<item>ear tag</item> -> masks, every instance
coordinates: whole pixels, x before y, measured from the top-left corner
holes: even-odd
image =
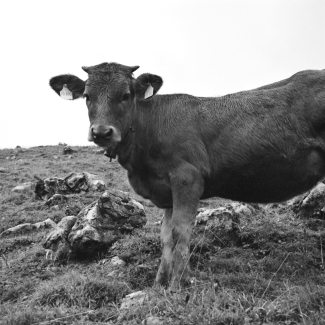
[[[145,92],[144,99],[146,99],[153,96],[153,93],[154,89],[150,83],[149,85]]]
[[[65,85],[64,83],[63,88],[60,92],[60,96],[62,99],[71,100],[73,99],[72,92],[68,89],[66,83]]]

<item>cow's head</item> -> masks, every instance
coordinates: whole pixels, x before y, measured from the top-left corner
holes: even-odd
[[[94,142],[98,145],[105,148],[114,155],[114,150],[129,131],[133,119],[137,101],[140,100],[146,100],[156,94],[162,84],[162,79],[158,76],[150,74],[142,74],[136,79],[132,76],[133,72],[139,68],[138,66],[129,67],[115,63],[104,63],[90,67],[82,67],[88,74],[88,80],[84,81],[73,75],[62,75],[54,77],[50,80],[50,85],[54,91],[63,98],[70,99],[85,98],[90,121],[88,140]]]

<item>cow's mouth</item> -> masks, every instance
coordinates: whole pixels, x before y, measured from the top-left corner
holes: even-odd
[[[118,145],[118,141],[117,143],[109,143],[109,145],[106,141],[106,143],[103,141],[94,141],[95,144],[104,149],[105,149],[104,155],[110,158],[115,159],[117,154],[116,153],[116,149]]]

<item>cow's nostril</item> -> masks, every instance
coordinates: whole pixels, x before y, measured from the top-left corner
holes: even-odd
[[[113,134],[113,128],[110,128],[105,134],[105,138],[110,138]]]
[[[93,138],[96,139],[97,138],[97,134],[95,133],[93,128],[92,127],[91,131]]]

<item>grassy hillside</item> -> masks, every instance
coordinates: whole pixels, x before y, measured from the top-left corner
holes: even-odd
[[[196,231],[191,244],[191,267],[193,274],[191,285],[178,292],[152,288],[160,257],[159,226],[163,213],[149,202],[133,195],[144,205],[148,220],[145,228],[125,237],[107,251],[87,260],[70,260],[61,264],[47,259],[41,241],[46,231],[29,232],[0,238],[0,250],[2,254],[0,274],[0,324],[139,324],[150,316],[157,316],[163,324],[311,324],[325,324],[325,299],[324,237],[325,221],[321,216],[317,219],[302,220],[296,219],[291,210],[282,205],[256,209],[252,217],[242,219],[239,228],[231,232],[219,229],[214,232]],[[48,146],[26,149],[0,150],[0,212],[0,232],[11,227],[27,222],[37,222],[50,218],[58,223],[65,215],[65,211],[44,206],[44,201],[36,200],[32,189],[19,193],[11,192],[12,188],[25,182],[35,182],[35,176],[43,179],[49,177],[63,177],[72,172],[87,172],[98,175],[110,187],[132,192],[126,178],[126,173],[115,161],[111,162],[105,156],[96,154],[94,147],[74,147],[75,152],[70,155],[62,155],[63,146]],[[120,310],[121,299],[127,294],[139,290],[145,290],[149,296],[142,304],[126,310]],[[97,191],[75,195],[78,210],[101,196]],[[225,204],[225,200],[215,199],[202,202],[200,207],[217,207]],[[126,261],[126,267],[117,268],[110,265],[110,259],[117,255]]]

